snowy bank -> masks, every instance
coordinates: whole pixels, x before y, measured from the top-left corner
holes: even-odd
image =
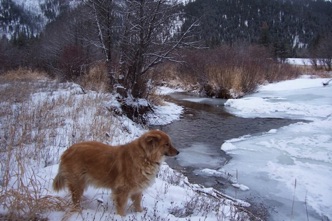
[[[277,128],[260,135],[250,136],[229,140],[222,145],[221,149],[234,158],[222,169],[232,174],[237,173],[241,182],[252,190],[269,199],[276,212],[272,214],[275,220],[307,220],[307,215],[309,220],[332,220],[332,214],[332,135],[332,85],[324,87],[322,83],[327,81],[327,79],[304,76],[298,79],[261,86],[256,93],[237,100],[228,100],[225,104],[228,111],[242,117],[271,117],[310,120],[305,122],[301,122],[280,128]]]
[[[96,140],[110,144],[119,144],[128,142],[142,134],[146,129],[136,124],[126,117],[114,114],[120,106],[112,94],[97,93],[90,91],[83,91],[77,84],[48,81],[22,82],[0,82],[0,137],[1,141],[0,164],[0,191],[1,195],[0,218],[8,214],[17,219],[21,217],[32,219],[36,217],[46,217],[50,220],[234,220],[247,219],[248,215],[244,211],[247,203],[223,195],[215,190],[191,184],[183,175],[171,169],[167,164],[163,164],[154,185],[147,189],[144,195],[142,204],[145,209],[143,213],[134,213],[128,204],[127,217],[120,217],[114,213],[114,206],[109,196],[111,190],[88,188],[84,194],[81,212],[70,212],[69,206],[71,201],[68,191],[54,192],[51,187],[54,176],[57,172],[59,159],[61,155],[68,147],[74,143],[86,140]],[[155,107],[155,112],[150,123],[159,124],[166,124],[178,118],[183,108],[165,102],[165,106]]]

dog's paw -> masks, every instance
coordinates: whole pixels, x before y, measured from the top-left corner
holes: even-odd
[[[137,212],[142,212],[146,210],[146,208],[138,207],[139,208],[135,208],[134,211]]]

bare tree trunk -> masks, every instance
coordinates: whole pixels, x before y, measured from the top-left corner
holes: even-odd
[[[144,97],[145,92],[144,77],[149,70],[155,66],[166,60],[170,61],[174,61],[177,59],[171,55],[176,49],[184,45],[185,38],[189,35],[195,24],[191,25],[187,30],[177,35],[171,34],[175,31],[174,22],[181,17],[181,13],[178,7],[179,5],[169,0],[160,0],[156,1],[150,0],[138,0],[134,1],[126,0],[126,7],[124,13],[125,14],[123,23],[125,28],[123,33],[121,36],[121,64],[124,78],[123,82],[125,87],[131,90],[133,96],[141,98]]]
[[[110,86],[114,85],[117,81],[113,70],[112,63],[112,57],[113,37],[112,28],[114,25],[114,19],[113,12],[114,8],[112,0],[89,0],[88,3],[92,9],[95,22],[99,41],[100,47],[104,55],[108,73],[108,75],[110,82]]]

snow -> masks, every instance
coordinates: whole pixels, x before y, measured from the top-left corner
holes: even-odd
[[[82,201],[82,212],[70,212],[70,195],[66,189],[57,193],[52,190],[52,182],[58,170],[60,156],[71,144],[85,140],[95,140],[114,145],[129,142],[143,133],[147,130],[124,116],[115,115],[114,112],[121,113],[120,105],[112,94],[83,91],[79,85],[71,83],[60,83],[53,81],[39,81],[27,83],[22,82],[14,83],[2,83],[0,78],[0,90],[1,94],[12,92],[6,96],[0,96],[0,149],[0,192],[1,198],[0,214],[11,212],[27,217],[29,213],[35,214],[36,208],[39,215],[50,220],[174,220],[226,220],[248,219],[248,217],[239,207],[248,207],[248,203],[224,195],[215,190],[189,183],[186,177],[170,168],[166,163],[162,164],[154,184],[144,192],[142,204],[145,210],[141,213],[133,212],[132,207],[128,204],[127,214],[124,218],[116,215],[114,205],[110,197],[110,190],[89,187],[85,192]],[[151,118],[150,123],[163,124],[179,119],[182,108],[174,104],[165,102],[164,106],[155,106],[154,118]],[[144,103],[140,99],[138,103]]]
[[[311,60],[312,59],[296,58],[288,58],[286,59],[286,63],[288,63],[294,65],[299,65],[310,66],[312,65]]]
[[[183,92],[183,89],[179,88],[176,89],[167,87],[165,86],[161,86],[157,88],[155,93],[158,95],[166,95],[172,93],[179,92]]]
[[[36,13],[37,14],[41,14],[40,5],[41,4],[42,4],[46,1],[42,0],[14,0],[14,2],[18,5],[19,5],[28,10]]]
[[[119,112],[120,105],[112,94],[106,94],[89,91],[84,93],[78,85],[70,83],[35,82],[35,85],[45,85],[28,94],[16,94],[5,99],[0,98],[0,148],[0,178],[2,202],[0,209],[0,213],[6,213],[14,201],[5,194],[18,192],[38,199],[29,203],[47,199],[55,201],[52,208],[39,213],[51,220],[60,220],[64,218],[68,220],[235,220],[244,214],[239,212],[237,206],[250,206],[245,201],[234,199],[228,190],[227,196],[212,189],[189,183],[187,178],[164,163],[154,184],[145,191],[143,200],[144,212],[135,214],[129,206],[126,217],[120,217],[114,213],[114,205],[109,196],[111,190],[87,188],[82,202],[83,210],[79,213],[70,213],[68,207],[70,197],[67,190],[56,193],[51,188],[52,181],[57,171],[60,154],[71,144],[83,140],[97,140],[111,144],[126,143],[141,135],[146,129],[123,116],[114,115],[113,112]],[[231,161],[219,170],[209,169],[202,169],[196,172],[229,179],[237,190],[237,194],[251,192],[269,199],[276,212],[273,216],[274,220],[307,220],[307,212],[310,220],[332,220],[332,188],[331,184],[332,174],[332,87],[322,85],[327,79],[302,76],[301,78],[262,86],[253,94],[237,100],[230,99],[225,104],[228,111],[242,117],[281,117],[304,120],[291,125],[273,129],[262,134],[248,135],[232,139],[222,144],[221,149],[232,156]],[[183,108],[165,101],[164,105],[153,107],[154,113],[148,116],[150,124],[167,124],[180,118]],[[198,161],[210,162],[218,166],[219,162],[206,153],[203,158],[196,157],[210,148],[200,144],[195,144],[187,150],[194,160],[182,159],[185,166]],[[10,90],[11,84],[0,82],[0,92],[4,93]],[[160,95],[175,92],[167,88],[159,88]],[[6,172],[10,173],[8,185],[3,188],[6,180]],[[10,171],[6,171],[6,165],[11,165]],[[6,153],[11,150],[13,158]],[[15,86],[20,89],[27,86]]]
[[[170,123],[176,120],[179,120],[181,115],[183,112],[183,107],[182,107],[170,102],[163,101],[163,105],[156,106],[153,108],[153,112],[152,112],[147,115],[148,123],[150,125],[165,125]],[[178,92],[182,92],[184,90],[180,89],[175,89],[163,86],[159,86],[161,87],[156,88],[155,94],[160,95],[166,95],[172,93]]]
[[[328,118],[332,111],[332,106],[330,105],[331,95],[331,91],[330,87],[323,87],[324,79],[318,78],[311,79],[308,75],[301,78],[262,86],[257,90],[260,92],[237,100],[233,99],[228,100],[225,104],[227,110],[238,115],[246,117],[281,117],[311,120]]]
[[[221,149],[234,158],[222,169],[231,174],[237,173],[244,185],[266,197],[275,200],[280,203],[277,207],[278,213],[274,214],[274,220],[307,220],[306,214],[308,210],[310,220],[322,220],[314,214],[317,214],[327,220],[332,219],[332,141],[332,89],[331,85],[323,87],[322,83],[329,79],[315,78],[308,76],[302,76],[302,78],[261,86],[256,93],[237,100],[228,100],[225,104],[228,111],[242,117],[268,117],[287,118],[309,120],[274,129],[263,134],[247,136],[229,140],[222,145]]]
[[[183,111],[183,108],[173,103],[167,102],[163,102],[165,103],[161,106],[155,106],[153,112],[152,112],[147,115],[148,123],[148,124],[153,125],[165,125],[171,123],[172,121],[179,120],[181,115]]]

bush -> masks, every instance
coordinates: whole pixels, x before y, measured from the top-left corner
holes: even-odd
[[[105,92],[109,91],[110,87],[110,80],[108,76],[106,63],[102,62],[99,62],[90,68],[88,72],[83,75],[77,80],[80,85],[84,88],[88,90],[91,90],[99,92]]]
[[[263,84],[265,82],[273,82],[297,77],[301,73],[287,64],[281,64],[272,59],[269,52],[266,48],[259,46],[246,46],[248,47],[234,45],[236,46],[223,46],[214,49],[198,50],[188,50],[183,52],[183,56],[185,61],[184,65],[179,66],[178,71],[178,75],[183,79],[190,79],[189,85],[193,80],[199,83],[201,93],[211,97],[224,98],[233,98],[240,97],[246,94],[254,92],[259,84]]]

